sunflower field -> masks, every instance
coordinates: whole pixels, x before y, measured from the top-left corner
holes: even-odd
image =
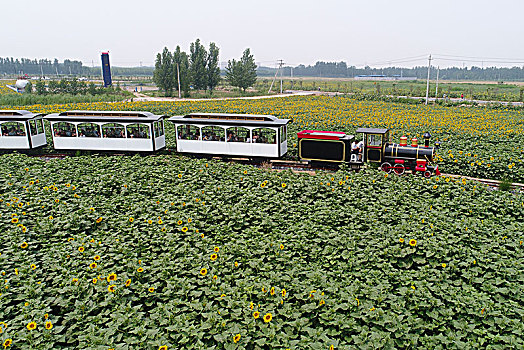
[[[524,200],[520,194],[491,190],[475,182],[444,177],[395,177],[369,169],[357,173],[341,170],[335,173],[297,174],[171,155],[141,156],[81,156],[47,160],[15,154],[0,155],[0,229],[0,340],[5,349],[336,349],[414,348],[435,349],[460,348],[523,349],[524,243]]]
[[[485,107],[455,107],[412,105],[388,102],[370,101],[360,101],[347,97],[316,97],[306,96],[268,99],[155,102],[84,103],[57,105],[35,105],[24,108],[34,112],[51,113],[74,109],[111,110],[144,110],[167,115],[179,115],[195,112],[248,113],[259,114],[269,114],[294,120],[289,128],[288,157],[294,158],[298,157],[298,150],[296,133],[304,129],[330,130],[345,131],[351,134],[359,127],[383,127],[391,129],[392,141],[399,143],[400,136],[417,137],[420,141],[424,132],[429,131],[432,136],[431,142],[439,141],[441,145],[437,159],[440,164],[440,168],[444,173],[517,182],[524,182],[524,118],[522,109],[492,109]],[[174,132],[171,123],[167,122],[167,147],[175,148]]]

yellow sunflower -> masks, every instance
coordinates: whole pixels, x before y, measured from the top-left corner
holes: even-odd
[[[112,285],[108,286],[107,290],[110,292],[114,292],[116,290],[116,286],[115,285]]]
[[[48,330],[51,330],[53,327],[53,325],[51,321],[47,321],[45,324],[45,328]]]
[[[265,323],[269,323],[272,319],[272,315],[271,313],[267,313],[264,317],[264,321]]]
[[[409,242],[410,245],[414,247],[415,245],[416,247],[417,241],[415,239],[411,239]]]
[[[236,335],[235,335],[233,339],[234,343],[237,343],[239,340],[240,342],[241,336],[242,335],[238,334]]]
[[[37,328],[37,324],[33,321],[29,323],[28,322],[27,326],[26,326],[29,331],[31,331]]]
[[[207,270],[206,268],[202,268],[200,271],[200,273],[203,277],[204,276],[207,274]]]

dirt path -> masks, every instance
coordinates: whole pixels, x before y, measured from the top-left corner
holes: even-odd
[[[285,97],[298,96],[315,95],[314,91],[311,92],[307,91],[294,91],[291,93],[280,94],[270,95],[254,96],[244,97],[233,97],[211,98],[203,98],[197,99],[187,98],[165,97],[153,97],[137,92],[133,93],[135,97],[131,98],[133,102],[142,101],[198,101],[221,100],[233,100],[240,99],[253,100],[271,98],[280,98]],[[131,100],[125,100],[130,102]]]

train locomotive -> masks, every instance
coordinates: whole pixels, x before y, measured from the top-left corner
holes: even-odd
[[[431,136],[427,131],[424,135],[424,146],[418,145],[418,140],[414,137],[408,145],[406,136],[401,137],[399,144],[391,143],[389,135],[389,129],[371,128],[358,128],[355,133],[362,134],[361,141],[357,143],[355,135],[348,135],[343,132],[309,130],[305,130],[297,134],[299,141],[299,155],[302,160],[321,163],[347,163],[357,169],[366,162],[379,164],[381,169],[387,173],[403,174],[407,171],[430,178],[433,174],[440,175],[438,165],[434,164],[434,158],[438,143],[432,148],[429,144]]]
[[[148,153],[160,150],[166,147],[164,125],[165,115],[156,115],[149,112],[137,111],[68,111],[48,115],[34,114],[24,111],[6,110],[0,112],[0,150],[18,150],[39,148],[47,144],[42,119],[48,120],[52,133],[53,147],[58,150],[76,151],[80,150],[95,151],[118,151]],[[176,152],[208,156],[243,157],[257,160],[282,158],[288,151],[287,125],[292,121],[269,115],[207,113],[192,113],[184,116],[174,116],[168,119],[175,126]],[[407,171],[427,177],[440,174],[438,166],[433,163],[436,147],[429,147],[430,133],[424,133],[424,146],[419,146],[415,137],[408,146],[406,137],[402,137],[399,144],[390,142],[389,129],[371,128],[358,128],[355,134],[363,134],[358,144],[355,136],[335,131],[304,130],[298,133],[299,157],[302,161],[334,165],[347,162],[352,168],[359,168],[365,163],[377,163],[384,172],[402,175]]]

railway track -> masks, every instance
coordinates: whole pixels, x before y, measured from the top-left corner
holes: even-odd
[[[318,171],[336,171],[339,167],[313,165],[309,162],[296,160],[285,160],[277,159],[265,161],[257,161],[247,158],[235,158],[211,157],[211,159],[220,160],[233,163],[245,164],[276,171],[290,170],[297,173],[308,173],[313,175]],[[443,174],[441,175],[444,176],[459,179],[465,179],[471,181],[475,181],[486,185],[494,189],[498,189],[503,182],[498,180],[477,178],[473,177],[454,174]],[[61,159],[72,155],[63,153],[51,153],[49,154],[40,154],[32,155],[46,160]],[[524,184],[520,183],[511,183],[509,189],[520,192],[524,192]],[[358,166],[351,166],[351,169],[358,171],[364,165]],[[107,155],[116,156],[114,155],[125,156],[125,153],[112,153]],[[402,176],[412,176],[410,173]]]

